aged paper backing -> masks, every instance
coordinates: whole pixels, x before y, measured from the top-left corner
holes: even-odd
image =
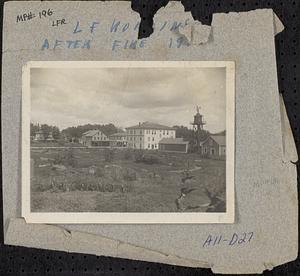
[[[5,228],[5,243],[33,247],[113,256],[197,267],[210,267],[214,272],[229,273],[259,273],[275,266],[295,259],[297,255],[298,233],[297,227],[298,213],[296,167],[289,161],[297,161],[297,156],[286,113],[278,92],[275,51],[274,35],[283,30],[283,26],[272,10],[266,9],[240,13],[214,14],[211,27],[198,24],[184,9],[180,3],[171,2],[164,8],[160,9],[154,17],[155,31],[146,41],[146,48],[126,49],[120,47],[112,52],[112,42],[116,40],[137,39],[137,31],[132,28],[125,32],[110,32],[111,23],[115,20],[134,26],[139,20],[139,15],[131,10],[129,2],[6,2],[5,7],[4,24],[2,114],[4,220]],[[31,60],[221,60],[236,61],[236,84],[235,183],[235,224],[169,225],[78,225],[74,224],[57,226],[33,224],[26,224],[21,217],[21,95],[21,67]],[[37,13],[41,9],[54,8],[56,18],[67,18],[68,24],[56,29],[51,28],[48,21],[15,23],[15,18],[25,10],[30,9]],[[93,38],[93,44],[90,49],[40,49],[45,38],[49,39],[53,48],[53,41],[60,40]],[[252,241],[237,243],[206,244],[207,239],[222,236],[231,240],[235,233],[240,239],[249,232],[253,233]],[[187,22],[185,30],[169,31],[173,21]],[[91,35],[88,29],[92,21],[102,21],[97,33]],[[185,40],[190,46],[178,47],[172,43],[179,37]],[[74,34],[73,30],[79,20],[82,32]],[[169,28],[159,31],[166,20]]]

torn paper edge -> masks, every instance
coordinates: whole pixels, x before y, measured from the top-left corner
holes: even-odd
[[[7,230],[5,241],[6,244],[43,249],[63,251],[76,253],[93,254],[100,256],[107,256],[137,260],[151,262],[163,263],[171,265],[194,267],[212,267],[207,263],[196,260],[188,259],[156,251],[142,247],[137,246],[114,239],[109,238],[98,235],[85,233],[77,231],[70,231],[58,226],[41,224],[27,224],[24,219],[20,218],[10,219]]]
[[[279,97],[281,112],[281,123],[282,133],[283,161],[286,162],[292,162],[294,163],[298,161],[298,156],[295,142],[294,142],[292,130],[289,121],[283,99],[282,95],[279,96]]]
[[[210,40],[212,27],[209,25],[205,25],[198,21],[193,18],[191,12],[185,11],[184,6],[180,3],[174,1],[170,1],[167,5],[159,9],[153,17],[153,22],[155,23],[157,17],[162,16],[167,12],[175,14],[177,13],[181,15],[181,17],[184,13],[188,17],[183,26],[179,26],[178,28],[174,28],[172,31],[177,37],[182,39],[185,45],[189,46],[194,45],[198,46],[209,42]],[[154,30],[152,35],[159,31],[154,28]],[[182,10],[179,12],[178,8],[180,6]]]

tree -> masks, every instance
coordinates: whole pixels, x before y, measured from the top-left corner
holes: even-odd
[[[199,135],[199,140],[202,141],[206,140],[207,138],[210,134],[208,131],[204,130],[199,130],[199,132],[197,134],[195,131],[184,126],[174,126],[174,127],[176,130],[176,138],[183,138],[184,140],[189,142],[191,147],[190,148],[192,152],[197,151],[197,135]]]
[[[34,137],[37,131],[39,131],[39,125],[37,124],[30,123],[30,136]]]
[[[62,134],[63,134],[67,137],[72,138],[72,137],[76,138],[80,138],[82,135],[84,133],[90,130],[97,129],[98,129],[104,133],[104,134],[109,135],[122,131],[122,130],[117,128],[114,124],[110,123],[108,124],[103,124],[105,125],[97,124],[90,124],[82,125],[74,127],[69,127],[63,130],[62,129]]]
[[[57,126],[53,126],[46,124],[40,124],[42,125],[30,123],[30,134],[31,136],[35,136],[36,132],[41,130],[44,134],[46,140],[50,133],[51,132],[54,139],[58,139],[60,136],[60,131],[58,127]]]
[[[42,124],[40,128],[40,129],[43,133],[44,134],[44,138],[47,139],[47,136],[48,138],[50,131],[51,133],[51,128],[46,124]]]
[[[58,127],[54,126],[52,128],[52,132],[53,138],[57,140],[58,139],[60,138],[60,131]]]
[[[195,138],[194,135],[195,135],[193,130],[186,128],[188,127],[182,126],[174,126],[173,128],[177,129],[176,130],[176,138],[182,138],[186,141],[193,142],[194,138]]]

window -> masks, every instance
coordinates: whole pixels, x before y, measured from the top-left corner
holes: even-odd
[[[152,137],[152,141],[154,141],[154,137]]]
[[[144,131],[140,130],[140,134],[144,133],[142,132]]]
[[[204,148],[204,153],[207,153],[207,147]]]
[[[169,135],[169,132],[167,130],[167,135]]]
[[[211,148],[211,155],[214,155],[215,153],[215,149],[213,148]]]
[[[148,137],[148,141],[150,141],[150,137]]]
[[[163,131],[163,135],[165,135],[165,131]]]
[[[142,141],[142,137],[140,137],[140,141]]]
[[[152,145],[148,144],[148,148],[152,147],[150,146]]]

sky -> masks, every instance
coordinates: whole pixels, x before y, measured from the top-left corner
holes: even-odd
[[[206,123],[205,129],[213,133],[225,130],[226,114],[225,91],[225,68],[219,68],[83,68],[31,68],[31,122],[58,126],[61,130],[67,127],[88,124],[103,124],[112,123],[118,127],[124,128],[146,121],[153,122],[169,126],[180,125],[191,127],[190,123],[196,112],[196,105],[200,105],[200,112],[203,116]]]

